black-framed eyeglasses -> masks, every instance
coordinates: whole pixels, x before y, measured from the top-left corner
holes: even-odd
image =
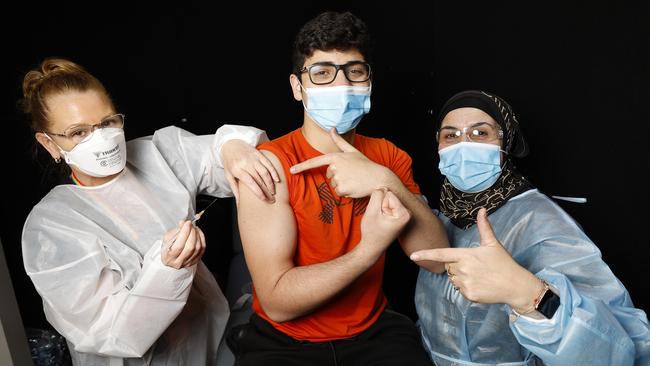
[[[65,129],[62,134],[60,134],[44,131],[42,132],[52,135],[66,138],[71,140],[75,143],[78,144],[84,141],[95,129],[112,128],[123,128],[124,126],[125,114],[114,114],[103,119],[99,122],[95,124],[82,124],[72,125]]]
[[[339,70],[343,70],[344,75],[348,81],[356,83],[365,82],[371,78],[371,70],[370,66],[367,62],[359,61],[352,61],[345,64],[335,64],[328,62],[319,62],[302,68],[299,72],[303,73],[307,72],[312,83],[318,85],[322,85],[331,83],[335,80]]]

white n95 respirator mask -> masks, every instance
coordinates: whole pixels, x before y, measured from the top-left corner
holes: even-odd
[[[97,129],[85,140],[78,144],[71,150],[67,152],[61,149],[60,151],[68,165],[77,167],[81,171],[86,174],[95,177],[106,177],[117,173],[123,170],[126,164],[126,144],[123,128],[104,128],[102,129]]]

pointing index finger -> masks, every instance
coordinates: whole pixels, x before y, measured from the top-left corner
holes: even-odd
[[[440,262],[451,263],[460,261],[468,255],[471,248],[440,248],[436,249],[423,250],[417,251],[411,254],[410,259],[414,261],[429,260]]]
[[[290,172],[293,174],[297,174],[307,170],[327,165],[331,164],[333,155],[331,154],[326,154],[324,155],[318,156],[307,160],[295,165],[290,168]]]

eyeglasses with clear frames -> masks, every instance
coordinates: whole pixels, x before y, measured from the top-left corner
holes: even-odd
[[[365,82],[369,80],[371,76],[371,71],[370,66],[367,62],[359,61],[354,61],[344,64],[339,65],[328,62],[321,62],[306,66],[299,71],[303,73],[307,72],[312,83],[318,85],[322,85],[331,83],[335,80],[339,70],[342,70],[347,80],[354,83]]]
[[[436,133],[436,141],[442,145],[451,145],[465,140],[462,138],[464,134],[469,141],[483,143],[490,143],[498,140],[503,139],[503,130],[487,122],[479,122],[461,129],[449,126],[441,127]]]
[[[88,124],[79,124],[70,126],[60,134],[45,131],[47,134],[66,138],[71,140],[77,144],[84,142],[88,136],[89,136],[93,133],[95,129],[112,128],[123,128],[124,126],[125,114],[114,114],[103,119],[98,123],[90,125]]]

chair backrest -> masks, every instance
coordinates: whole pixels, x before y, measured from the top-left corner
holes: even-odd
[[[232,215],[232,245],[233,255],[231,259],[230,264],[226,289],[226,297],[228,300],[231,307],[246,293],[250,293],[252,290],[252,280],[246,264],[244,254],[237,222],[237,212],[235,200],[232,200],[232,207],[231,211]]]

